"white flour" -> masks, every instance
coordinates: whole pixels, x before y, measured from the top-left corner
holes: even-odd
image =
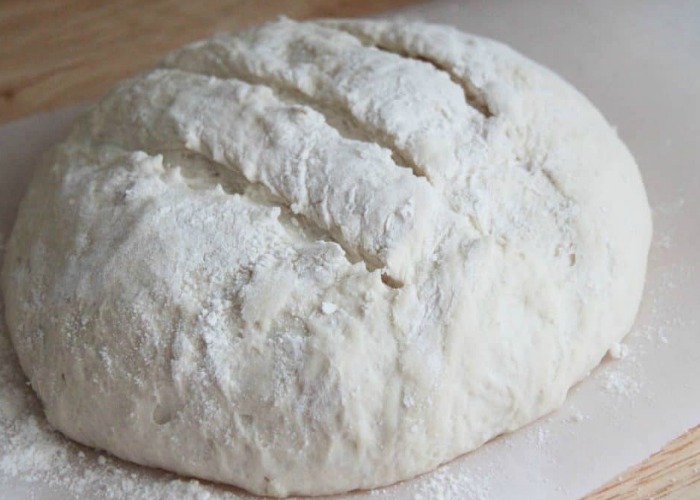
[[[45,419],[36,396],[27,385],[3,325],[0,337],[0,475],[15,477],[25,482],[65,488],[77,498],[91,493],[106,498],[166,498],[231,499],[240,497],[221,488],[176,478],[174,475],[153,471],[104,456],[95,451],[74,444],[51,429]]]

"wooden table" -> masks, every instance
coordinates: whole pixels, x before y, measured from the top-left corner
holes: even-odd
[[[107,2],[88,0],[40,1],[0,0],[0,123],[35,113],[96,98],[117,81],[158,61],[164,53],[189,41],[204,37],[214,32],[243,28],[283,14],[295,18],[365,15],[411,3],[407,0],[207,0],[195,2],[176,0],[122,0]],[[669,444],[656,454],[586,497],[590,500],[661,497],[676,498],[700,498],[700,425]]]

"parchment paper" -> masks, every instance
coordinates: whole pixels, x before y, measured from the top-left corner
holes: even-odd
[[[400,11],[402,16],[453,24],[467,31],[499,39],[561,74],[587,95],[616,127],[640,165],[654,212],[655,234],[644,301],[634,330],[625,342],[630,353],[621,360],[608,360],[586,380],[574,388],[562,409],[511,435],[504,436],[424,477],[375,492],[373,498],[573,498],[587,493],[643,459],[691,427],[700,424],[700,140],[700,3],[691,1],[534,1],[431,2]],[[31,493],[37,498],[98,498],[110,491],[115,495],[167,497],[175,491],[205,498],[233,495],[232,489],[191,483],[190,490],[158,489],[175,477],[103,458],[57,437],[56,447],[67,447],[61,480],[52,481],[50,468],[40,481],[27,465],[18,466],[19,477],[0,474],[0,499],[23,498]],[[63,136],[80,108],[70,108],[16,122],[0,128],[0,235],[8,236],[18,202],[41,153]],[[134,484],[131,491],[102,485],[100,478],[88,480],[82,466],[93,472],[102,465],[111,476],[130,477]],[[2,442],[13,437],[0,435],[0,460],[20,460],[19,453],[2,455]],[[38,408],[35,418],[43,426]]]

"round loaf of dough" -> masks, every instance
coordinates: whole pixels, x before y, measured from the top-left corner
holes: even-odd
[[[24,200],[8,246],[2,278],[7,320],[19,359],[53,426],[69,437],[134,462],[236,485],[260,495],[325,494],[386,485],[425,472],[558,407],[568,392],[632,326],[642,291],[651,232],[650,210],[635,161],[599,112],[580,94],[555,75],[500,44],[441,26],[390,21],[323,21],[299,23],[285,19],[238,35],[222,35],[187,46],[167,57],[158,68],[123,83],[93,107],[38,171]]]

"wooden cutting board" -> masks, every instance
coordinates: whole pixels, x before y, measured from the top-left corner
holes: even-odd
[[[0,0],[0,123],[32,114],[92,99],[100,95],[120,79],[152,65],[171,49],[216,32],[240,29],[283,14],[298,19],[311,17],[368,15],[412,3],[408,0],[204,0],[193,2],[182,0],[121,0],[109,2],[79,0],[49,1]],[[667,445],[664,449],[588,496],[592,499],[668,497],[675,498],[700,498],[700,425]]]
[[[411,3],[407,0],[205,0],[197,1],[175,0],[119,0],[115,1],[69,0],[56,1],[46,0],[0,0],[0,31],[2,38],[0,45],[0,123],[30,114],[94,98],[100,95],[120,79],[153,65],[167,52],[187,42],[208,36],[215,32],[241,29],[281,15],[297,19],[313,17],[367,15]]]

